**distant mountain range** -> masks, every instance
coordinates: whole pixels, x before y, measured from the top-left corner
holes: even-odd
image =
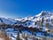
[[[34,16],[27,17],[23,18],[18,18],[14,19],[8,18],[4,18],[0,17],[0,25],[4,23],[4,24],[15,25],[15,24],[18,25],[19,24],[25,26],[23,27],[27,27],[31,28],[29,27],[35,28],[33,27],[39,28],[43,28],[44,29],[45,27],[46,31],[48,29],[53,29],[53,13],[51,12],[45,11],[41,11],[40,13]]]

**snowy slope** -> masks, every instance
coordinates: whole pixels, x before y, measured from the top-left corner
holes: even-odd
[[[32,27],[39,27],[39,24],[37,24],[40,20],[41,22],[43,17],[45,19],[42,21],[45,21],[41,24],[45,25],[45,23],[50,23],[48,24],[53,25],[53,22],[52,24],[53,21],[51,23],[51,19],[53,19],[53,13],[52,12],[44,11],[43,11],[38,14],[34,16],[30,16],[23,18],[18,18],[14,19],[8,18],[4,18],[0,17],[0,24],[4,23],[7,24],[20,24],[21,26],[22,23],[20,22],[24,22],[23,23],[23,26]],[[36,24],[35,25],[35,23],[36,23]]]
[[[5,24],[13,24],[17,21],[16,20],[8,18],[0,18],[0,24],[4,23]]]
[[[48,24],[49,25],[48,28],[50,28],[51,29],[52,28],[53,29],[53,13],[52,12],[48,12],[48,11],[42,11],[42,12],[40,12],[40,13],[34,16],[31,16],[31,17],[25,17],[23,21],[25,23],[23,24],[25,26],[34,28],[34,27],[40,28],[40,25],[39,25],[40,23],[39,22],[42,22],[42,24],[43,26],[41,26],[42,27],[44,26],[44,27],[47,27],[45,26],[46,23],[50,23]],[[44,29],[47,30],[47,28]],[[29,20],[27,21],[27,20]],[[52,21],[51,21],[52,20]],[[30,21],[31,21],[31,22]],[[43,22],[42,21],[43,21]],[[38,23],[39,23],[39,24]]]

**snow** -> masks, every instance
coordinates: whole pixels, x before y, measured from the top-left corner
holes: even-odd
[[[0,17],[1,18],[0,23],[1,24],[2,24],[1,20],[3,20],[3,23],[8,24],[13,24],[17,22],[17,24],[21,24],[21,22],[25,22],[24,24],[23,25],[29,27],[34,27],[32,28],[36,27],[35,22],[40,21],[41,20],[42,21],[43,16],[44,16],[44,21],[45,21],[44,25],[45,24],[47,19],[49,20],[52,19],[53,17],[52,13],[47,11],[41,11],[40,13],[34,16],[30,16],[23,18],[17,18],[13,19],[9,18],[4,18]],[[42,16],[40,15],[44,14],[45,14],[45,15]],[[30,20],[26,22],[25,21],[27,20]],[[48,21],[50,23],[51,25],[50,21]],[[19,23],[19,21],[20,21],[20,22]],[[26,24],[27,25],[25,25],[25,24]]]
[[[7,24],[11,24],[14,23],[10,20],[3,18],[0,19],[4,22],[3,23]]]
[[[13,24],[17,22],[17,24],[20,24],[21,25],[21,22],[25,22],[25,23],[23,23],[23,25],[25,27],[25,26],[30,28],[31,27],[34,28],[35,26],[36,28],[40,28],[40,26],[38,24],[35,25],[35,22],[42,21],[42,18],[44,17],[44,23],[41,24],[50,23],[52,25],[51,23],[51,19],[53,19],[53,15],[52,14],[50,11],[49,13],[47,12],[45,13],[46,15],[41,16],[43,12],[43,11],[40,13],[34,16],[25,17],[25,18],[16,18],[16,19],[11,19],[11,18],[2,18],[2,17],[0,17],[2,19],[0,20],[0,24],[2,24],[1,20],[3,21],[3,23],[5,23],[5,24]],[[5,30],[8,36],[13,39],[12,40],[15,40],[16,37],[17,37],[17,31],[14,30],[13,28],[9,28]],[[43,28],[42,28],[43,30],[42,31],[47,31],[48,29],[43,25]],[[22,32],[27,34],[28,33],[28,34],[32,34],[26,30],[26,31],[22,31]],[[41,36],[41,33],[36,33],[37,34],[37,36]],[[48,22],[45,21],[48,19]],[[0,40],[3,40],[1,37]],[[29,20],[27,22],[24,21]],[[27,24],[25,25],[25,24]],[[47,13],[48,13],[48,14]],[[52,28],[53,29],[53,28]],[[30,39],[31,40],[31,39]]]

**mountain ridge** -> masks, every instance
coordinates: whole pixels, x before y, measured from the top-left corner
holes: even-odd
[[[45,23],[48,23],[52,25],[53,27],[52,23],[53,24],[53,20],[51,24],[51,22],[48,21],[52,19],[53,19],[53,13],[46,11],[41,11],[40,13],[34,16],[33,16],[22,18],[13,19],[9,18],[4,18],[0,17],[0,23],[1,25],[2,22],[1,21],[3,21],[3,23],[7,24],[12,24],[12,25],[16,23],[19,24],[18,22],[20,22],[20,25],[26,26],[29,27],[34,27],[38,26],[39,27],[38,25],[39,21],[42,21],[42,17],[44,22],[41,24],[45,25]],[[21,23],[22,21],[23,23],[22,25]],[[35,24],[36,22],[36,26]],[[28,21],[27,22],[27,20],[28,20]],[[49,22],[46,22],[47,21]]]

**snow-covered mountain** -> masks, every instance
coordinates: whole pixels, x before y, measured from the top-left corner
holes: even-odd
[[[18,21],[10,18],[4,18],[0,17],[0,24],[4,24],[2,23],[12,25]]]
[[[23,18],[19,17],[14,19],[15,20],[21,21]]]
[[[44,29],[48,30],[46,29],[48,28],[53,29],[53,13],[51,12],[45,11],[40,12],[38,15],[37,15],[29,17],[26,17],[21,21],[25,23],[23,25],[27,27],[31,27],[34,28],[35,27],[40,28],[41,27],[42,29],[43,26],[47,28]]]
[[[31,30],[30,28],[39,28],[40,29],[40,28],[43,28],[41,29],[41,32],[38,32],[36,33],[36,31],[34,32],[33,33],[37,35],[35,36],[36,37],[36,36],[42,37],[42,36],[47,35],[47,33],[49,33],[49,37],[52,37],[50,36],[51,35],[53,34],[53,13],[52,12],[48,12],[48,11],[42,11],[42,12],[40,12],[40,13],[34,16],[29,16],[24,18],[15,18],[15,19],[11,19],[11,18],[3,18],[3,17],[0,17],[0,26],[1,24],[8,24],[8,25],[13,25],[14,26],[14,25],[19,25],[20,24],[20,25],[24,25],[21,28],[22,33],[19,32],[18,30],[20,29],[17,30],[17,29],[16,30],[14,28],[7,28],[7,29],[5,29],[5,31],[9,37],[12,38],[12,40],[15,40],[18,34],[17,33],[19,32],[19,34],[23,34],[24,33],[26,35],[28,35],[27,37],[30,35],[30,38],[32,33],[33,29]],[[27,28],[28,27],[29,28],[29,31],[27,30],[22,31],[22,29],[25,27]],[[45,35],[44,32],[46,32],[47,31],[47,33]],[[48,32],[48,30],[52,32]],[[51,30],[49,30],[50,28]],[[30,33],[29,31],[31,31]],[[50,34],[50,33],[52,33],[52,34]],[[19,36],[22,37],[22,36]],[[28,35],[28,34],[30,34]],[[31,40],[31,38],[30,39]],[[10,26],[11,27],[11,26]],[[19,27],[20,27],[20,26]],[[25,33],[26,33],[26,34]],[[38,39],[39,39],[39,38]]]
[[[45,27],[45,26],[48,26],[48,28],[50,28],[49,26],[51,26],[51,28],[53,28],[53,13],[52,12],[48,12],[48,11],[42,11],[42,12],[40,12],[40,13],[34,16],[26,17],[25,18],[16,18],[16,19],[11,19],[11,18],[2,18],[2,17],[0,17],[0,24],[5,23],[5,24],[12,24],[13,25],[13,24],[17,24],[17,25],[20,24],[20,25],[23,25],[24,27],[31,27],[34,28],[35,27],[39,28],[39,27],[43,27],[43,26]],[[48,25],[46,25],[47,23]],[[49,26],[48,25],[49,25]]]

